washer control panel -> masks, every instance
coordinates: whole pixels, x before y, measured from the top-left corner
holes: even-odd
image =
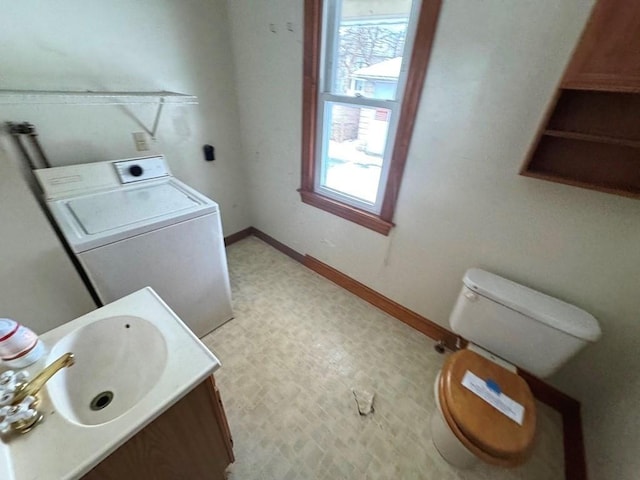
[[[165,161],[163,156],[156,156],[154,157],[149,157],[113,162],[121,183],[124,184],[167,176],[171,175]]]

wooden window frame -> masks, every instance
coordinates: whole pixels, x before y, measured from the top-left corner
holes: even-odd
[[[423,86],[425,79],[442,0],[422,0],[414,40],[395,140],[390,161],[388,176],[380,214],[368,212],[315,192],[316,158],[318,101],[323,9],[323,0],[305,0],[304,9],[304,36],[302,138],[302,165],[300,195],[303,202],[334,214],[387,236],[393,226],[393,219]]]

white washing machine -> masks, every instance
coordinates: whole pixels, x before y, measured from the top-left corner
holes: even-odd
[[[150,285],[190,328],[200,338],[232,318],[231,296],[219,207],[216,203],[173,177],[163,157],[149,157],[48,168],[34,171],[43,189],[48,207],[68,244],[80,263],[101,301],[105,304]]]

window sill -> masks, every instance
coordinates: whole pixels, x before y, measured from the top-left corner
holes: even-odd
[[[313,206],[338,216],[384,235],[387,237],[394,224],[384,220],[374,214],[344,204],[337,201],[321,195],[315,192],[299,189],[302,202]]]

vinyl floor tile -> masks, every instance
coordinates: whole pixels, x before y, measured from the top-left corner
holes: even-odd
[[[480,480],[556,480],[564,478],[561,415],[538,402],[538,431],[534,453],[528,464],[514,469],[503,469],[480,464],[469,471],[457,470],[443,460],[432,444],[429,426],[430,414],[436,408],[432,386],[445,357],[434,351],[432,340],[313,272],[253,236],[229,246],[228,254],[235,318],[206,337],[203,342],[221,359],[222,367],[216,375],[233,436],[236,461],[228,470],[229,480],[397,479]],[[375,391],[374,412],[368,416],[359,416],[352,388]]]

